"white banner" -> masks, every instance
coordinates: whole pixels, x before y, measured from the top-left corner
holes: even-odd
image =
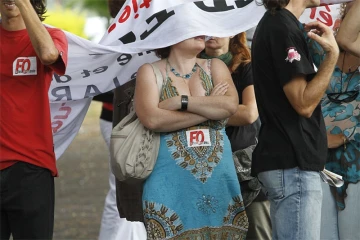
[[[320,1],[322,5],[325,4],[337,4],[341,3],[350,2],[354,0],[320,0]]]
[[[257,25],[265,11],[264,7],[257,5],[254,0],[209,0],[205,1],[185,0],[158,0],[154,1],[148,0],[128,0],[111,25],[98,45],[69,33],[65,32],[69,42],[69,49],[68,66],[65,75],[61,76],[54,74],[49,93],[54,141],[56,157],[59,158],[77,134],[93,96],[109,91],[135,78],[137,69],[143,64],[158,60],[152,50],[168,46],[189,38],[200,35],[215,36],[221,37],[230,36],[249,29]],[[311,9],[307,9],[300,20],[304,22],[319,20],[332,27],[338,14],[338,4]]]

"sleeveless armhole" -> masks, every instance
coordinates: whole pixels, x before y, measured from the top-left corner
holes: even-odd
[[[207,65],[209,72],[210,77],[211,75],[211,67],[212,59],[207,59]]]
[[[151,67],[152,66],[156,80],[159,92],[159,97],[161,100],[163,85],[164,87],[164,78],[159,68],[153,64],[150,63]]]

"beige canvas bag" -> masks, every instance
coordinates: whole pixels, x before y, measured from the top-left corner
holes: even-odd
[[[136,115],[134,107],[133,107],[128,115],[123,118],[112,130],[110,142],[110,155],[112,172],[119,181],[133,182],[134,183],[145,180],[151,173],[156,162],[160,145],[160,134],[151,131],[142,125]],[[160,95],[163,83],[163,78],[159,69],[155,66],[151,64],[153,68],[156,79]]]

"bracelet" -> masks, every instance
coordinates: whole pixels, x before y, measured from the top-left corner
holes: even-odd
[[[181,95],[181,109],[179,109],[183,111],[187,110],[188,104],[188,96],[186,95]]]

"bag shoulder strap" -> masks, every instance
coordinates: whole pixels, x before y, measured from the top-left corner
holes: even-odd
[[[114,129],[113,134],[117,131],[124,128],[124,126],[125,126],[137,119],[136,113],[134,107],[132,107],[127,115],[112,129]],[[159,91],[160,95],[163,83],[163,78],[161,73],[158,67],[153,64],[149,64],[152,66],[156,78]]]
[[[154,73],[156,77],[158,87],[159,91],[160,96],[161,94],[161,93],[163,82],[163,77],[161,73],[159,68],[155,65],[153,64],[149,64],[152,66]]]

